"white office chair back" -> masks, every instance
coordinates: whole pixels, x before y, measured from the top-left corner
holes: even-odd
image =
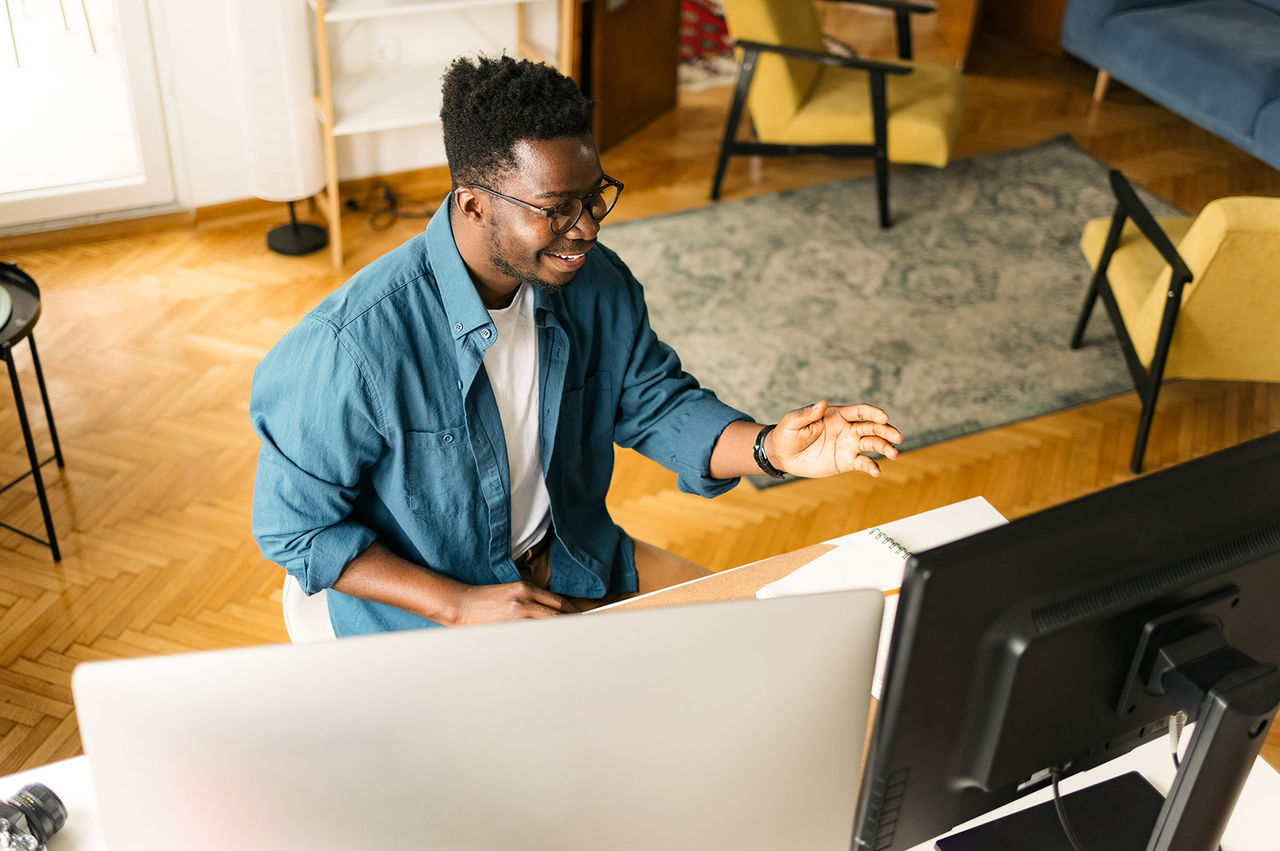
[[[330,617],[327,598],[327,591],[322,590],[316,594],[309,596],[302,590],[300,584],[292,575],[286,574],[283,587],[282,602],[284,621],[291,643],[300,644],[335,639],[335,634]]]

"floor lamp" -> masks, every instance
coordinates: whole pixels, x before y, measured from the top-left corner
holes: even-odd
[[[252,194],[264,200],[289,203],[290,222],[271,229],[267,236],[268,248],[281,254],[302,255],[322,249],[328,241],[324,227],[298,221],[294,202],[315,196],[324,186],[325,178],[320,124],[313,105],[310,43],[306,3],[295,0],[229,0],[225,6],[231,39],[233,72]]]

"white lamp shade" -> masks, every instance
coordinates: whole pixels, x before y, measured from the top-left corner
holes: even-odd
[[[227,0],[226,9],[231,39],[232,72],[246,148],[251,191],[254,196],[269,201],[285,202],[305,199],[319,192],[326,182],[320,124],[313,105],[312,66],[307,6],[304,0]]]

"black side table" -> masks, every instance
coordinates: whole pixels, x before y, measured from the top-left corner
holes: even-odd
[[[0,520],[1,526],[50,548],[54,561],[60,561],[60,554],[40,468],[55,460],[61,469],[64,464],[32,329],[41,315],[40,292],[34,280],[14,264],[0,262],[0,286],[10,297],[12,309],[7,321],[0,325],[0,354],[7,366],[31,469],[9,483],[0,487],[0,493],[30,477],[34,480],[41,507],[48,540],[43,540]],[[54,450],[52,457],[39,462],[27,415],[13,355],[13,347],[23,339],[27,339],[44,407]]]

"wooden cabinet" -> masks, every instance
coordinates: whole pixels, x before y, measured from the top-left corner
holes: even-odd
[[[1067,0],[1038,0],[1031,2],[1024,0],[983,0],[981,30],[1048,55],[1062,55],[1062,50],[1059,41],[1061,23]]]
[[[338,72],[333,53],[356,26],[379,19],[412,19],[500,6],[514,7],[516,44],[501,44],[489,50],[513,49],[521,55],[550,62],[569,73],[576,48],[575,29],[580,16],[577,0],[554,0],[559,17],[555,46],[539,47],[529,32],[526,4],[534,0],[308,0],[314,14],[316,88],[315,105],[322,125],[327,184],[320,206],[329,226],[329,243],[333,266],[340,267],[344,259],[339,190],[337,138],[439,123],[440,81],[446,62],[420,64],[395,62],[345,73]],[[460,44],[449,55],[464,53],[470,46]]]
[[[600,150],[607,149],[676,105],[679,58],[679,0],[596,0],[583,6],[582,37],[578,81],[585,94],[597,100],[594,118],[593,135]]]

